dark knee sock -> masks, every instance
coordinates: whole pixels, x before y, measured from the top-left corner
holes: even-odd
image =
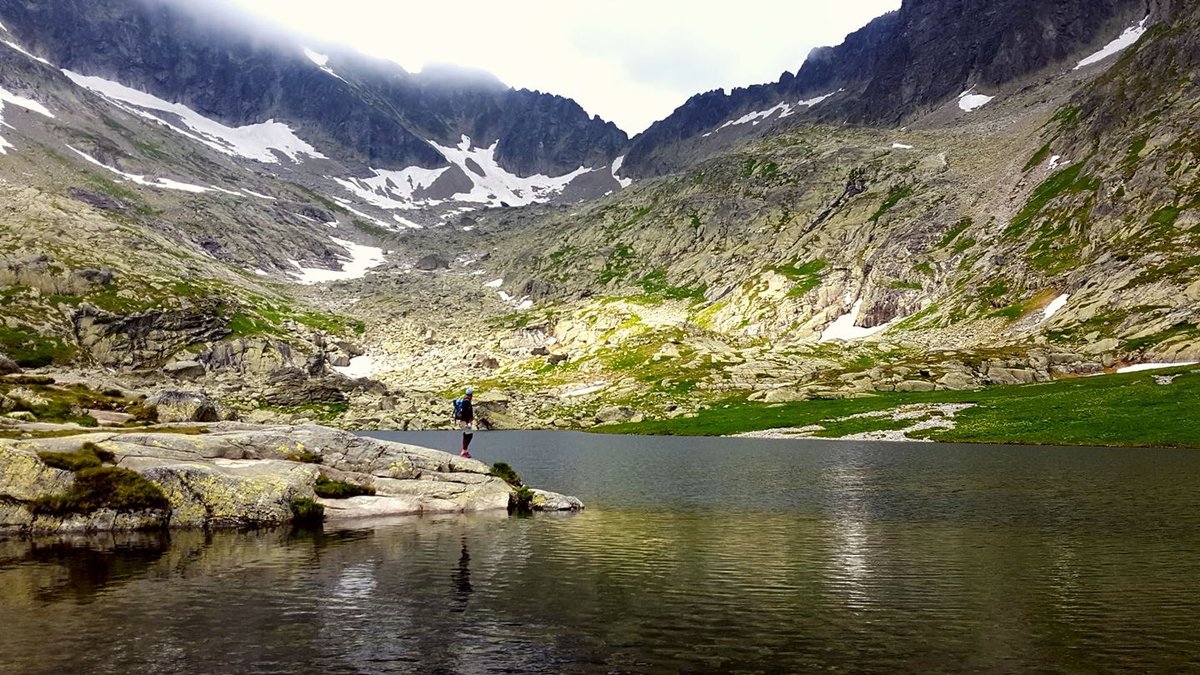
[[[473,434],[469,433],[463,433],[463,444],[462,448],[464,451],[469,449],[469,446],[473,438]]]

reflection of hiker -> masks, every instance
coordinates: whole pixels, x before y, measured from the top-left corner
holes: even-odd
[[[464,534],[461,541],[461,550],[458,568],[453,575],[453,582],[456,595],[455,612],[465,612],[467,602],[473,591],[470,579],[470,555],[468,549],[467,538]]]
[[[454,401],[454,418],[459,424],[463,434],[462,439],[462,447],[460,455],[466,458],[471,458],[469,451],[469,446],[473,438],[473,432],[476,427],[472,402],[473,389],[468,386],[464,396]]]

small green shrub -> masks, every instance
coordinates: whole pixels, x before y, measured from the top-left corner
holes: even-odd
[[[295,499],[291,502],[291,508],[293,515],[293,524],[304,526],[320,525],[324,519],[324,507],[320,504],[311,499],[305,498]]]
[[[314,487],[317,496],[330,499],[344,499],[359,496],[374,496],[377,492],[373,487],[333,480],[322,474],[318,478]]]
[[[490,474],[500,478],[510,485],[516,487],[521,487],[523,483],[520,477],[510,465],[504,462],[497,462],[490,468]]]
[[[29,506],[34,513],[59,516],[74,514],[88,514],[101,509],[112,509],[120,511],[163,510],[170,508],[170,503],[159,487],[136,472],[121,468],[105,466],[94,466],[76,471],[74,484],[67,493],[40,498]]]
[[[115,454],[100,447],[88,441],[78,450],[74,452],[57,452],[43,451],[38,453],[39,458],[46,464],[54,468],[75,472],[85,469],[98,467],[106,463],[112,463],[115,459]]]
[[[510,512],[525,513],[531,513],[533,509],[532,500],[533,502],[533,491],[529,488],[523,485],[514,488],[511,496],[509,508]]]

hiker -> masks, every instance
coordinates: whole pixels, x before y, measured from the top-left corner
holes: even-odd
[[[459,424],[462,431],[462,447],[460,455],[465,458],[471,458],[469,451],[469,446],[473,438],[473,432],[476,427],[472,402],[473,388],[467,387],[464,396],[454,401],[454,418]]]

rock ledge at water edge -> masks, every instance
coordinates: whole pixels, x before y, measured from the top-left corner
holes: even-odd
[[[177,428],[82,434],[56,438],[0,441],[0,534],[109,531],[167,528],[235,528],[279,525],[294,520],[293,505],[299,500],[313,500],[323,506],[327,521],[363,517],[506,510],[515,505],[515,489],[490,473],[487,464],[428,448],[356,436],[347,432],[314,425],[268,426],[225,422]],[[110,464],[136,472],[163,491],[169,508],[133,510],[94,509],[87,513],[55,514],[34,507],[38,500],[70,493],[77,474],[48,465],[38,452],[72,453],[86,446],[108,456]],[[320,477],[369,488],[376,494],[345,499],[317,498],[314,487]],[[582,503],[573,497],[533,489],[532,509],[550,511],[583,509]]]

